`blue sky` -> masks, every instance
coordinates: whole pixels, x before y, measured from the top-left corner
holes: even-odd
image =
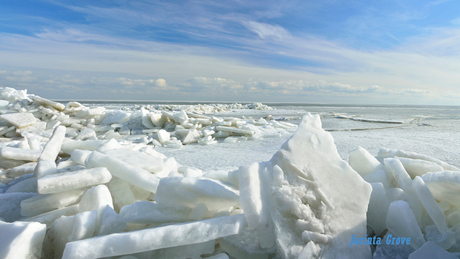
[[[390,104],[460,104],[460,1],[337,1],[333,0],[315,1],[90,1],[0,1],[0,86],[28,89],[28,92],[55,99],[180,100],[207,101],[237,101]]]

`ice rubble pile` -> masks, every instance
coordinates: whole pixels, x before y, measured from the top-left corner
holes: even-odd
[[[372,192],[367,213],[367,223],[373,233],[368,235],[382,238],[382,245],[376,247],[373,258],[385,258],[398,254],[402,258],[454,258],[458,258],[454,255],[460,255],[460,169],[437,159],[417,153],[381,148],[376,158],[363,148],[359,147],[350,152],[349,163],[353,169],[361,175],[363,179],[370,183],[372,187]],[[388,236],[410,238],[410,246],[389,246],[384,244],[388,240]]]
[[[258,139],[262,137],[275,137],[285,134],[294,132],[297,125],[280,121],[260,119],[243,119],[232,117],[224,117],[208,116],[194,112],[187,112],[183,110],[176,112],[160,111],[156,110],[152,111],[147,110],[142,107],[135,111],[107,110],[103,107],[88,108],[77,102],[70,102],[65,105],[30,94],[26,94],[26,90],[17,90],[10,88],[0,88],[0,114],[0,136],[11,137],[23,136],[26,140],[21,147],[36,150],[43,139],[49,138],[53,128],[59,125],[66,126],[65,137],[77,140],[120,139],[129,141],[173,148],[181,148],[183,144],[198,143],[204,145],[209,145],[217,143],[217,139],[223,139],[223,142],[232,143],[249,139]],[[255,109],[269,109],[259,103],[243,106]],[[204,112],[203,106],[196,106],[195,111]]]
[[[2,166],[9,165],[0,197],[1,234],[0,251],[1,258],[91,258],[129,256],[136,258],[198,258],[202,255],[210,255],[222,258],[267,258],[272,254],[277,254],[283,258],[320,256],[329,257],[346,254],[354,258],[370,256],[370,247],[349,247],[348,237],[353,233],[366,234],[366,211],[371,188],[347,163],[340,159],[330,134],[322,130],[319,116],[308,115],[304,119],[298,131],[269,162],[242,167],[238,171],[204,173],[198,169],[181,166],[172,158],[167,158],[144,143],[131,143],[114,139],[106,140],[66,140],[66,126],[56,125],[42,149],[24,149],[24,140],[5,142],[18,147],[4,146],[0,151]],[[354,189],[359,198],[346,191]]]
[[[4,91],[15,95],[2,94],[7,101],[3,106],[25,102],[18,108],[31,107],[36,102],[43,105],[38,111],[22,110],[17,113],[5,113],[0,116],[18,114],[22,117],[1,117],[16,127],[15,134],[25,134],[18,140],[4,138],[0,152],[1,177],[0,192],[0,258],[230,258],[267,258],[276,256],[283,258],[372,258],[370,245],[350,245],[353,236],[364,237],[368,232],[366,226],[370,226],[376,235],[391,234],[412,239],[411,258],[419,258],[420,254],[437,256],[457,251],[460,237],[459,183],[458,169],[436,159],[413,153],[382,149],[376,159],[360,147],[350,153],[350,165],[339,157],[331,135],[322,129],[319,116],[306,115],[293,135],[268,162],[255,163],[230,172],[203,172],[198,169],[179,165],[173,158],[167,158],[145,142],[134,143],[123,139],[81,138],[73,141],[64,122],[49,118],[44,129],[38,130],[36,124],[45,121],[43,117],[38,123],[34,113],[52,106],[63,111],[77,105],[65,106],[18,91]],[[373,256],[395,253],[392,249],[400,247],[378,245]],[[22,131],[31,119],[30,113],[36,120],[28,131]]]
[[[149,110],[170,111],[185,110],[186,112],[190,112],[202,114],[216,113],[229,112],[233,110],[245,109],[260,110],[272,110],[273,108],[269,106],[265,105],[261,103],[243,104],[236,103],[230,104],[225,104],[218,103],[214,104],[209,104],[187,105],[160,104],[150,105],[141,106],[136,104],[133,108],[127,107],[123,107],[122,110],[138,110],[142,108]]]

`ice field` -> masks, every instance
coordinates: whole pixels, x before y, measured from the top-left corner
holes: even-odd
[[[0,87],[0,258],[287,258],[460,258],[460,107],[339,106],[288,104],[223,104],[167,103],[163,104],[56,102],[19,90]]]

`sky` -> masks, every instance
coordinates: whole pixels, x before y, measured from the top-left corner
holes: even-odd
[[[29,93],[52,99],[105,100],[170,100],[244,102],[278,102],[382,104],[460,105],[460,0],[396,0],[380,1],[358,0],[248,1],[238,0],[216,1],[117,1],[16,0],[0,2],[0,87],[27,89]]]

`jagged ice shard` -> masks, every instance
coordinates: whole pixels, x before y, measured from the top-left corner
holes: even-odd
[[[366,236],[366,214],[372,187],[339,156],[331,134],[321,128],[320,116],[307,114],[303,118],[297,130],[268,163],[261,163],[257,166],[244,167],[240,169],[240,194],[241,203],[250,227],[259,231],[259,240],[266,239],[267,228],[274,232],[276,237],[277,253],[282,258],[372,258],[370,246],[350,246],[352,235],[362,237]],[[254,189],[255,183],[261,183],[260,188]],[[271,215],[267,220],[267,210]],[[268,191],[264,184],[269,186]]]

